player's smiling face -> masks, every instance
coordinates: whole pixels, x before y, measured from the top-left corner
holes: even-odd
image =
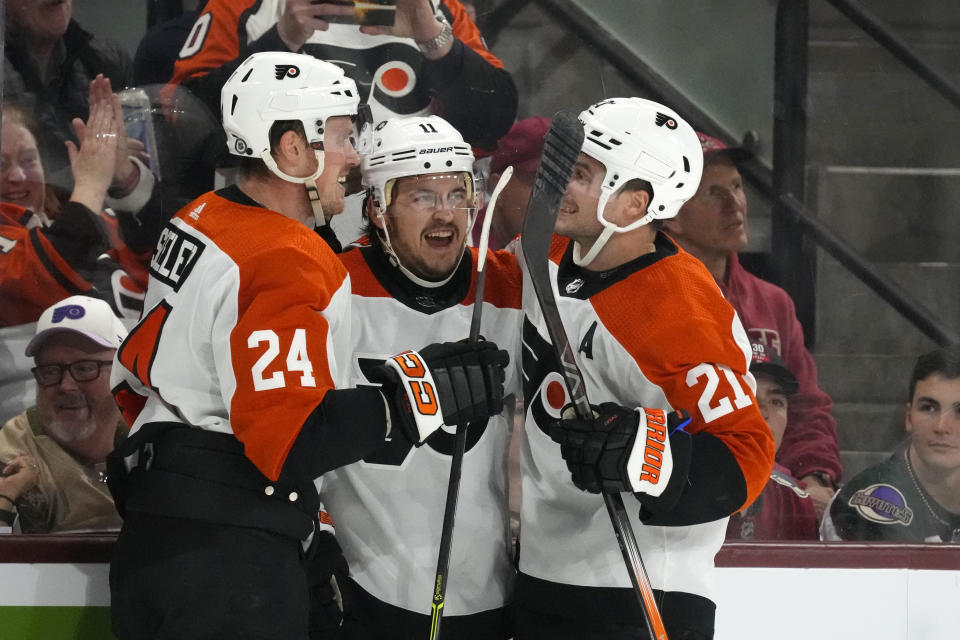
[[[35,139],[29,131],[13,117],[5,113],[2,128],[0,171],[0,189],[3,201],[15,204],[39,213],[43,213],[44,201],[44,173]]]
[[[348,116],[336,116],[327,119],[324,128],[324,136],[323,171],[315,181],[323,210],[326,218],[343,212],[345,205],[345,180],[351,169],[359,165],[359,157],[354,146],[354,125]]]
[[[428,280],[440,280],[446,277],[456,266],[466,239],[466,229],[473,209],[465,173],[447,173],[422,176],[403,177],[397,180],[385,220],[394,252],[405,268]],[[375,222],[379,227],[382,223],[377,217]]]
[[[569,237],[578,242],[587,250],[604,229],[597,217],[597,209],[601,192],[601,185],[605,175],[605,168],[603,164],[591,157],[581,153],[574,167],[571,179],[561,202],[554,231],[560,235]]]
[[[938,373],[917,382],[912,401],[908,408],[906,416],[906,430],[911,434],[913,450],[919,460],[917,466],[926,471],[938,472],[960,471],[960,378],[949,379]]]

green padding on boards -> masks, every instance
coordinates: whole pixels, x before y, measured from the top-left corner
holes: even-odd
[[[31,606],[0,606],[0,618],[2,625],[0,636],[5,640],[109,640],[114,637],[110,630],[110,607]]]

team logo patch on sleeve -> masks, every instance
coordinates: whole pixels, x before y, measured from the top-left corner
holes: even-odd
[[[158,280],[170,286],[177,291],[190,273],[201,255],[203,248],[203,244],[173,225],[169,224],[161,231],[156,250],[151,259],[149,273]]]
[[[902,493],[893,485],[878,483],[857,491],[848,501],[848,505],[854,508],[866,520],[880,524],[899,524],[907,526],[912,522],[914,513],[908,506]]]

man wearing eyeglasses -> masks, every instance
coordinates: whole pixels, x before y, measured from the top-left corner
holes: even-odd
[[[46,308],[38,321],[36,334],[26,348],[26,356],[35,358],[35,366],[32,370],[37,386],[36,405],[6,422],[0,432],[0,527],[7,525],[26,533],[63,532],[120,529],[120,520],[105,482],[104,468],[105,458],[126,431],[110,389],[110,371],[114,353],[128,332],[106,302],[77,294]]]

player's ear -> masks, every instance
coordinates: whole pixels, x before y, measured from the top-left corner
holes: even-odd
[[[275,153],[278,160],[282,159],[289,163],[294,164],[299,161],[307,149],[306,141],[302,135],[296,131],[292,130],[288,130],[282,134],[276,146]]]
[[[630,191],[626,191],[622,195],[625,199],[627,219],[628,224],[643,217],[647,212],[650,200],[650,195],[647,191],[640,189]]]
[[[913,430],[913,426],[911,420],[911,403],[907,403],[905,413],[905,430],[907,434],[912,434]]]

